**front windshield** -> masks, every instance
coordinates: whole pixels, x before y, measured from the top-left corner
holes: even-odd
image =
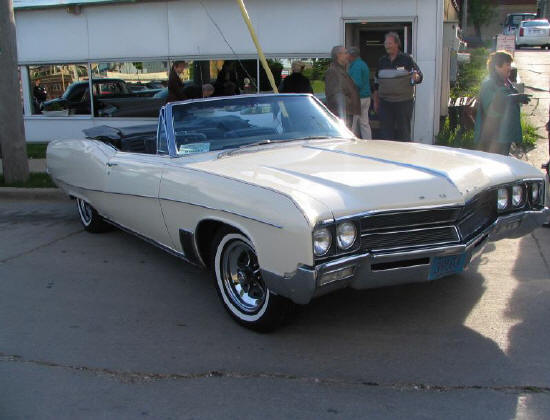
[[[329,114],[310,95],[263,95],[259,96],[236,97],[194,102],[172,106],[174,134],[177,152],[180,155],[236,148],[259,142],[280,142],[302,139],[325,138],[349,138],[353,136],[340,121]]]

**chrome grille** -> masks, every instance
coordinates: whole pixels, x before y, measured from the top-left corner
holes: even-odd
[[[361,231],[364,232],[381,229],[411,227],[421,225],[427,225],[449,223],[454,223],[460,215],[462,207],[453,207],[451,208],[432,209],[422,210],[404,211],[375,214],[364,217],[361,221]]]
[[[386,232],[366,233],[361,235],[362,247],[364,251],[380,251],[409,248],[414,247],[431,246],[441,244],[458,243],[460,239],[457,230],[454,226],[443,226],[441,227],[432,227],[400,231]]]
[[[431,246],[456,243],[467,242],[496,220],[496,190],[490,190],[478,194],[463,207],[449,207],[434,209],[410,210],[387,212],[369,215],[360,219],[361,233],[361,250],[372,252]]]
[[[467,241],[495,221],[497,217],[496,204],[496,191],[489,191],[480,194],[477,196],[466,205],[457,225],[463,241]]]

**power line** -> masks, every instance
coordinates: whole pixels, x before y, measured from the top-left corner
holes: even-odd
[[[242,63],[239,57],[232,47],[219,26],[215,21],[209,12],[203,1],[204,0],[199,0],[201,5],[204,9],[208,17],[212,23],[218,31],[220,35],[234,55],[239,63],[242,69],[246,74],[255,88],[257,89],[257,84],[253,81],[255,80],[248,72]]]

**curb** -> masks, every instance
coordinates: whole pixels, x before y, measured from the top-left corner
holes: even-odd
[[[62,191],[57,188],[24,188],[4,187],[0,187],[0,199],[9,199],[32,200],[69,200],[68,196]]]

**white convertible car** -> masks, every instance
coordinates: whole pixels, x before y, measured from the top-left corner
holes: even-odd
[[[170,103],[161,109],[156,133],[102,128],[104,134],[92,139],[51,141],[47,151],[48,171],[56,184],[75,200],[84,229],[98,233],[111,224],[130,232],[196,265],[212,268],[220,299],[231,316],[247,327],[266,330],[278,326],[294,304],[306,304],[314,297],[347,287],[361,289],[433,280],[462,271],[490,240],[525,235],[549,219],[547,184],[542,173],[524,162],[504,156],[420,144],[357,140],[320,102],[310,95],[252,95]]]

